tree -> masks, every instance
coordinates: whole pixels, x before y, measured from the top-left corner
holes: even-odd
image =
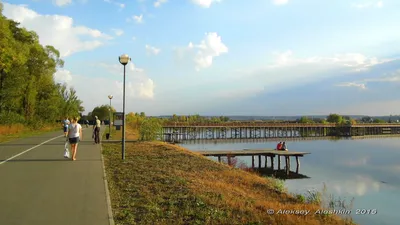
[[[386,123],[386,121],[382,119],[376,118],[374,120],[373,118],[373,123]]]
[[[301,117],[298,121],[300,123],[314,123],[314,121],[305,116]]]
[[[330,114],[329,116],[328,114],[327,121],[327,122],[332,123],[341,124],[343,121],[343,117],[337,114]]]
[[[362,116],[361,121],[365,123],[369,123],[373,121],[373,119],[371,117],[367,116],[364,117],[363,118]]]
[[[108,105],[100,105],[102,106],[98,106],[93,109],[90,115],[91,115],[92,119],[94,119],[94,116],[97,116],[99,120],[108,120],[110,115],[110,106]],[[117,111],[112,107],[111,108],[111,112],[114,113]]]
[[[53,76],[57,69],[63,66],[64,62],[60,58],[60,52],[52,46],[42,46],[39,42],[39,36],[34,32],[21,27],[19,23],[8,19],[2,15],[2,6],[0,3],[0,107],[0,124],[4,124],[23,123],[37,127],[41,124],[49,122],[54,122],[62,117],[79,115],[85,110],[82,106],[82,101],[78,98],[75,90],[64,85],[55,83]]]
[[[145,118],[140,125],[139,133],[140,135],[140,140],[145,141],[149,141],[156,140],[158,136],[161,132],[162,128],[162,126],[160,122],[157,118]]]

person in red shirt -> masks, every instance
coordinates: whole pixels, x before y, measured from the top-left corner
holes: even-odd
[[[276,150],[281,150],[282,146],[282,142],[279,142],[277,145]]]

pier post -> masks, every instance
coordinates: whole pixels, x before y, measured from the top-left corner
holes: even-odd
[[[297,162],[296,169],[296,173],[298,174],[299,173],[300,163],[299,156],[296,156],[296,164]]]
[[[277,158],[278,156],[278,170],[282,169],[281,168],[281,158],[278,154]]]
[[[265,160],[264,164],[264,168],[267,168],[268,164],[267,166],[267,160],[268,162],[267,157],[268,156],[264,155]]]
[[[261,155],[258,155],[258,167],[261,168],[262,168],[261,161]]]
[[[270,157],[271,161],[271,168],[273,171],[274,167],[274,156],[272,156]]]
[[[252,155],[252,168],[256,167],[255,166],[255,161],[254,163],[255,157],[256,156]]]
[[[221,163],[221,156],[218,156],[218,162]]]
[[[286,174],[289,175],[290,173],[290,161],[289,156],[285,156],[286,171]]]

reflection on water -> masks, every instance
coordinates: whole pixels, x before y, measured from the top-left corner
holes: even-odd
[[[275,169],[273,170],[269,168],[265,169],[266,168],[260,168],[262,169],[255,168],[254,171],[255,172],[259,174],[261,176],[273,177],[284,180],[299,179],[311,178],[301,173],[296,173],[292,171],[288,172],[290,173],[288,175],[285,170],[279,170]]]
[[[400,138],[374,138],[376,139],[336,140],[311,140],[288,142],[289,149],[293,151],[310,152],[311,154],[301,158],[300,174],[309,177],[306,179],[286,179],[286,185],[289,191],[295,193],[304,193],[311,189],[317,188],[321,190],[324,182],[327,185],[328,191],[336,196],[349,199],[355,197],[352,216],[357,223],[365,225],[373,225],[378,224],[397,225],[400,216],[397,212],[398,205],[400,201],[400,152],[397,147],[400,146]],[[266,141],[261,142],[238,142],[234,143],[224,142],[209,142],[181,144],[182,146],[192,150],[234,150],[251,149],[274,148],[277,142]],[[375,215],[355,215],[356,209],[377,209],[378,213]],[[251,157],[238,157],[249,166],[251,166]]]

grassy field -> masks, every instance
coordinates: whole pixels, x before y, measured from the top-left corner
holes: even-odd
[[[137,142],[135,143],[127,143],[125,161],[120,160],[120,144],[103,144],[103,151],[111,198],[115,223],[119,225],[146,224],[237,224],[259,225],[263,224],[280,225],[294,225],[303,224],[314,225],[353,224],[350,220],[346,220],[334,215],[320,214],[313,214],[322,207],[317,204],[305,204],[303,198],[292,196],[285,191],[283,183],[275,179],[264,178],[242,170],[218,163],[178,146],[157,142]],[[311,210],[309,215],[267,214],[271,208],[276,212],[281,209],[294,210]]]
[[[20,138],[28,137],[30,136],[39,135],[43,133],[48,132],[60,130],[60,134],[62,134],[61,125],[59,124],[55,124],[47,125],[40,129],[36,130],[31,129],[21,124],[17,124],[13,125],[0,125],[0,143],[6,142],[9,141]]]

